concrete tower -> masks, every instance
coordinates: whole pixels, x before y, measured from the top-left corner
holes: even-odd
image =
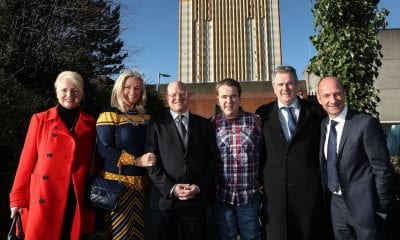
[[[179,0],[179,80],[186,83],[196,83],[215,82],[228,77],[243,81],[268,81],[272,79],[273,68],[281,64],[281,51],[279,9],[279,0]]]

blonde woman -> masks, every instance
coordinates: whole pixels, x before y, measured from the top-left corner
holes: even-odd
[[[126,187],[122,194],[118,209],[107,213],[105,219],[105,232],[107,235],[107,239],[145,239],[144,188],[147,181],[147,172],[146,167],[153,166],[155,162],[155,156],[151,153],[144,153],[144,149],[147,123],[150,117],[145,113],[146,94],[145,85],[142,76],[137,72],[126,69],[118,78],[115,82],[112,92],[111,101],[111,106],[99,115],[97,122],[97,129],[98,149],[100,156],[105,160],[101,172],[104,178],[117,181],[121,181]]]

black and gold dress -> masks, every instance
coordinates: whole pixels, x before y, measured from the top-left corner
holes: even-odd
[[[104,178],[123,182],[127,187],[123,193],[117,210],[107,213],[105,219],[105,228],[104,230],[107,235],[107,239],[145,239],[145,203],[144,188],[147,181],[147,172],[145,168],[134,165],[135,157],[139,157],[144,154],[146,130],[146,126],[150,116],[132,112],[124,113],[115,108],[111,107],[100,114],[97,123],[97,140],[99,154],[103,160],[103,164],[101,173]]]

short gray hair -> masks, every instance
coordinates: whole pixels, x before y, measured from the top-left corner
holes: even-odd
[[[296,82],[298,81],[297,72],[296,74],[296,69],[294,67],[287,65],[283,65],[276,67],[274,70],[274,76],[272,80],[273,85],[275,82],[276,75],[279,73],[288,73],[292,75],[292,77],[294,77]]]

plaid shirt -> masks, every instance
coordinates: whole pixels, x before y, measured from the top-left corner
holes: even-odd
[[[216,194],[218,199],[234,205],[240,205],[245,204],[251,199],[252,195],[260,189],[259,181],[258,183],[261,146],[262,133],[261,128],[261,122],[259,116],[248,112],[240,111],[239,116],[234,119],[226,119],[222,113],[215,115],[211,120],[213,124],[217,143],[217,152],[216,161],[217,165],[216,172]]]

